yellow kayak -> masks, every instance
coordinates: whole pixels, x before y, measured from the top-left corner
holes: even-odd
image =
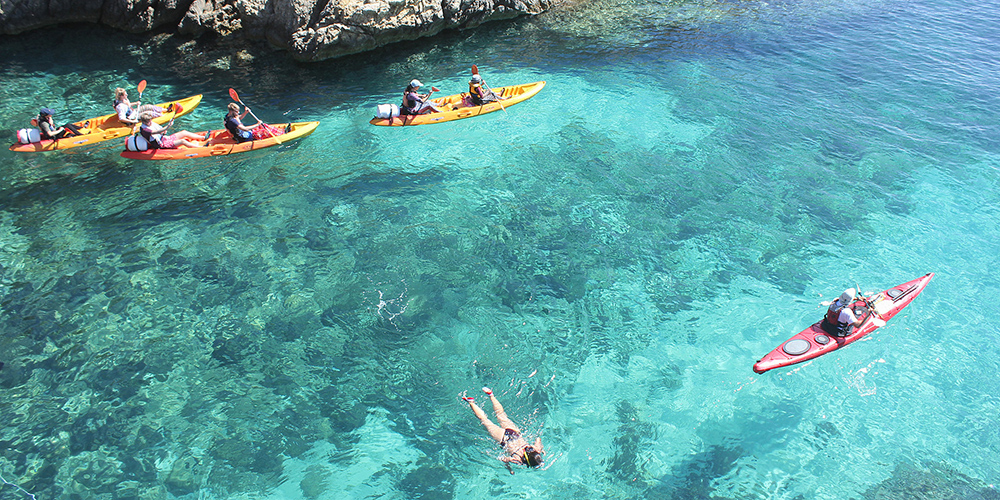
[[[118,119],[117,114],[110,114],[73,123],[81,129],[82,134],[55,140],[44,140],[27,144],[16,143],[8,148],[12,151],[19,152],[40,152],[74,148],[93,144],[130,135],[134,126],[121,123]],[[162,124],[173,118],[187,114],[197,107],[202,99],[202,95],[196,95],[181,100],[159,104],[157,105],[165,109],[172,103],[175,107],[180,104],[180,111],[174,112],[164,112],[162,116],[154,119],[154,122]]]
[[[304,137],[312,133],[318,125],[318,121],[311,122],[301,122],[286,124],[271,124],[272,127],[289,130],[281,135],[263,139],[253,140],[237,143],[226,129],[212,130],[207,146],[189,148],[183,146],[167,149],[149,149],[145,151],[124,151],[119,155],[125,158],[140,160],[173,160],[226,155],[261,149],[273,146]]]
[[[545,85],[545,81],[538,82],[492,89],[496,95],[501,97],[502,101],[488,103],[481,105],[469,105],[464,99],[468,94],[457,94],[429,100],[442,111],[417,115],[403,115],[386,118],[375,117],[370,120],[371,124],[381,126],[406,126],[439,123],[472,117],[501,110],[522,102],[536,95]]]

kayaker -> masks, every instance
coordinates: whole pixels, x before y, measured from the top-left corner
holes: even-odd
[[[164,127],[152,122],[154,115],[150,112],[144,112],[139,115],[141,124],[139,128],[139,134],[149,142],[153,147],[164,149],[173,149],[183,146],[191,148],[203,146],[191,141],[196,141],[203,142],[209,139],[210,133],[204,135],[198,134],[183,130],[170,135],[162,135],[173,123],[173,119]]]
[[[416,79],[412,79],[404,91],[402,102],[400,106],[400,115],[416,115],[440,111],[433,102],[426,101],[430,94],[420,94],[416,91],[423,85]]]
[[[173,102],[165,109],[155,105],[140,105],[140,102],[132,103],[129,99],[126,90],[120,87],[115,89],[115,97],[113,102],[113,106],[120,122],[127,125],[134,125],[139,123],[138,116],[143,112],[147,111],[152,113],[154,118],[161,116],[164,111],[169,112],[173,110],[174,104]]]
[[[228,111],[224,119],[225,128],[229,131],[233,138],[238,144],[246,141],[253,140],[253,130],[263,124],[259,119],[255,125],[251,126],[247,126],[242,123],[242,119],[250,112],[250,108],[246,107],[242,114],[240,114],[239,105],[235,103],[228,103]]]
[[[495,102],[503,99],[492,92],[479,74],[473,74],[469,83],[469,95],[473,105],[482,105],[491,102]]]
[[[80,135],[80,129],[75,125],[71,123],[65,125],[61,127],[57,127],[54,122],[54,110],[42,107],[39,111],[38,117],[36,118],[40,134],[41,140],[55,140],[70,136]]]
[[[467,402],[474,413],[489,433],[500,445],[506,453],[498,459],[506,464],[511,474],[515,473],[510,467],[510,463],[522,464],[530,468],[540,467],[543,463],[542,456],[545,452],[539,436],[532,445],[522,437],[520,430],[507,416],[502,406],[488,386],[481,389],[490,397],[499,426],[491,421],[482,409],[477,405],[472,397],[462,397],[463,401]]]
[[[859,327],[864,320],[864,315],[860,318],[856,317],[851,304],[855,301],[856,291],[854,288],[847,288],[840,296],[837,300],[830,304],[822,326],[829,332],[839,337],[843,337],[849,335],[852,327]]]
[[[227,113],[224,119],[225,128],[228,130],[236,142],[240,143],[251,140],[260,139],[277,136],[287,132],[287,127],[284,131],[280,129],[264,123],[259,118],[255,125],[251,126],[247,126],[242,123],[242,119],[251,111],[249,107],[244,107],[244,111],[240,115],[239,105],[235,103],[229,103]]]

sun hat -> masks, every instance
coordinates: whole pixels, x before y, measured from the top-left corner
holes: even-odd
[[[54,115],[55,111],[50,108],[49,108],[44,107],[39,110],[39,114],[42,115],[47,115],[49,116]]]
[[[420,80],[414,79],[409,83],[410,88],[411,87],[416,88],[422,86],[421,82],[418,81]]]
[[[853,288],[849,288],[842,293],[839,299],[842,304],[844,304],[848,302],[853,301],[856,295],[856,290]]]

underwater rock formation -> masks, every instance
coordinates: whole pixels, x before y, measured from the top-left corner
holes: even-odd
[[[993,487],[976,478],[972,478],[943,463],[926,462],[921,466],[903,462],[898,464],[890,477],[865,491],[862,497],[867,500],[939,499],[1000,500],[1000,493]]]
[[[434,35],[446,29],[463,29],[475,27],[485,22],[543,12],[552,4],[552,0],[440,0],[433,2],[410,0],[197,0],[0,0],[0,34],[14,34],[62,23],[97,23],[135,33],[175,27],[178,33],[195,36],[211,33],[226,37],[241,36],[251,40],[266,40],[276,46],[288,50],[297,60],[314,61],[363,52],[396,42]]]

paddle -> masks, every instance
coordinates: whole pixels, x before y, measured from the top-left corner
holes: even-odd
[[[141,103],[142,96],[147,84],[147,80],[141,80],[137,86],[138,94],[138,101],[140,101]]]
[[[246,108],[248,108],[239,97],[238,93],[232,88],[230,88],[229,93],[232,99],[238,102]],[[263,123],[252,111],[248,109],[252,117],[259,122]]]
[[[502,103],[501,97],[496,95],[496,94],[489,86],[485,81],[486,80],[481,80],[481,85],[485,87],[491,94],[496,100],[506,115],[506,110]],[[473,64],[472,67],[472,71],[473,75],[478,75],[479,71],[477,65]]]
[[[882,327],[886,325],[886,321],[881,318],[873,302],[866,295],[862,295],[861,298],[868,308],[870,313],[872,317],[872,322],[878,327]]]

